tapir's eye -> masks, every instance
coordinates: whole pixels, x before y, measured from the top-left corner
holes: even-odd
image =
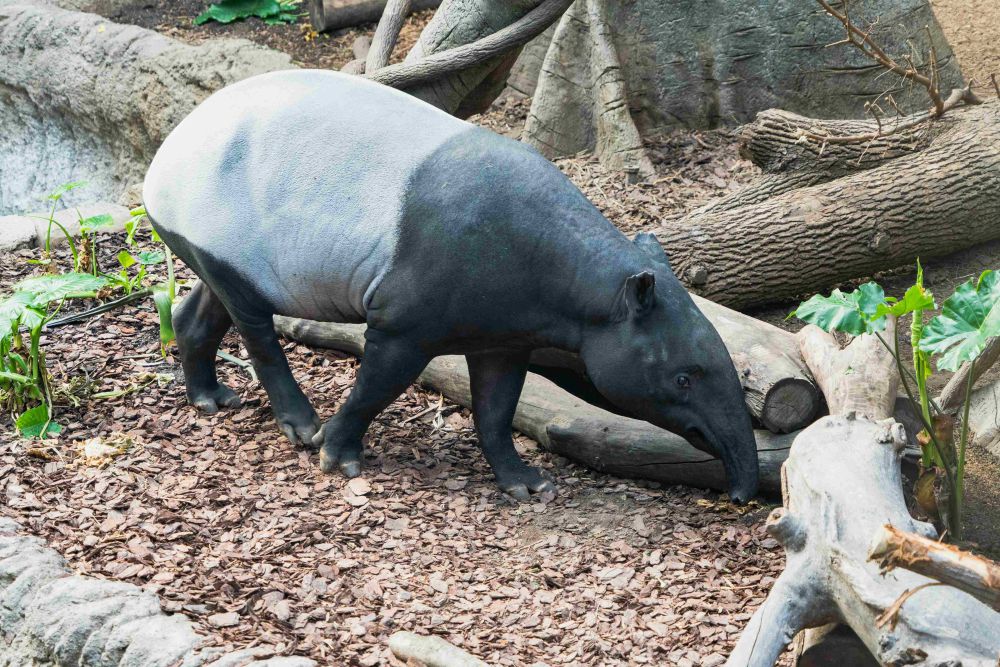
[[[676,382],[679,387],[683,389],[689,389],[691,385],[691,381],[690,377],[686,374],[680,374],[676,376]]]

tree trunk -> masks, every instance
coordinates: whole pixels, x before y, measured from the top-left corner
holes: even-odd
[[[387,0],[307,0],[307,7],[310,17],[310,22],[314,29],[320,32],[326,32],[378,21],[382,14]],[[415,11],[437,7],[443,0],[413,0],[410,11]]]
[[[606,102],[601,99],[604,50],[595,46],[595,32],[614,35],[612,47],[623,67],[620,71],[621,111],[632,115],[641,134],[675,126],[703,128],[750,121],[757,112],[776,107],[814,116],[856,119],[864,114],[863,102],[888,90],[910,112],[928,105],[922,90],[888,77],[852,47],[826,48],[844,37],[842,24],[823,13],[813,0],[793,3],[735,0],[641,0],[607,3],[605,18],[595,21],[591,0],[579,0],[560,21],[534,83],[523,63],[518,72],[517,89],[535,92],[523,139],[550,157],[570,155],[586,150],[608,155],[601,148]],[[961,84],[961,74],[927,0],[855,0],[850,7],[857,23],[874,22],[873,34],[892,55],[917,53],[917,66],[923,65],[932,42],[936,51],[945,89]]]
[[[887,523],[903,531],[934,535],[933,527],[911,519],[903,495],[899,461],[906,440],[903,427],[887,418],[898,379],[891,356],[873,336],[858,337],[846,350],[838,351],[832,337],[809,326],[800,334],[805,358],[826,396],[833,415],[820,420],[797,436],[781,475],[785,507],[773,511],[766,528],[786,549],[787,565],[762,606],[755,613],[726,664],[732,667],[771,667],[797,632],[838,622],[850,627],[879,664],[901,665],[914,664],[995,667],[1000,647],[1000,616],[978,601],[957,589],[946,587],[914,573],[902,571],[885,578],[867,557],[872,539]],[[817,657],[826,647],[825,642],[805,649]],[[836,664],[849,664],[841,654]]]
[[[529,372],[514,419],[514,428],[538,442],[543,448],[598,470],[619,476],[654,480],[663,483],[726,490],[728,486],[722,462],[692,447],[682,438],[645,422],[610,413],[567,393],[545,378]],[[276,328],[283,337],[309,345],[340,350],[359,355],[364,351],[364,326],[313,322],[275,316]],[[432,360],[420,377],[419,382],[435,389],[451,400],[466,407],[472,406],[466,359],[461,356],[442,356]],[[774,494],[779,490],[780,467],[786,456],[793,435],[776,435],[760,429],[756,433],[762,492]]]
[[[982,223],[1000,216],[1000,105],[993,103],[954,109],[947,124],[925,149],[831,181],[790,191],[746,206],[710,207],[679,220],[666,222],[657,233],[667,248],[677,275],[699,294],[719,303],[738,308],[789,299],[851,279],[911,263],[918,257],[935,257],[1000,237],[1000,226]],[[792,173],[812,178],[812,169]],[[788,146],[793,148],[798,140],[788,138]]]

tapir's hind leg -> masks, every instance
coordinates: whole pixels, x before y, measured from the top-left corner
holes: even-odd
[[[326,422],[314,439],[314,444],[321,445],[320,458],[321,471],[330,472],[337,466],[348,478],[360,475],[362,459],[362,438],[375,417],[406,390],[417,378],[430,359],[406,339],[382,335],[370,328],[366,333],[366,342],[363,359],[354,386],[340,410]]]
[[[186,381],[186,393],[192,405],[209,414],[217,412],[220,407],[239,407],[240,399],[230,388],[218,382],[216,371],[216,352],[232,321],[228,312],[220,300],[204,282],[199,281],[177,308],[173,317],[173,323]]]
[[[273,413],[280,429],[293,444],[309,445],[319,426],[319,419],[306,397],[292,375],[273,325],[273,314],[267,313],[244,314],[237,309],[231,312],[255,370],[269,397]]]
[[[530,352],[467,354],[474,420],[481,448],[494,473],[500,488],[518,499],[528,500],[531,492],[556,492],[555,486],[539,470],[524,463],[514,447],[512,436],[512,422],[524,383],[528,367]]]

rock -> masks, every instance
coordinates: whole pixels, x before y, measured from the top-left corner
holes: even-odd
[[[210,625],[221,628],[224,627],[230,627],[238,625],[240,620],[239,614],[235,612],[229,612],[225,613],[220,613],[209,616],[207,620]]]
[[[24,216],[10,215],[12,216],[0,216],[0,253],[12,251],[30,247],[35,244],[36,234],[35,221]]]
[[[293,68],[289,56],[242,40],[214,40],[198,45],[184,44],[138,26],[118,25],[97,15],[68,11],[49,5],[4,1],[0,1],[0,168],[0,214],[20,212],[38,207],[38,197],[71,180],[88,181],[89,186],[69,193],[65,201],[72,205],[97,199],[116,201],[130,186],[140,182],[155,151],[172,128],[214,90],[257,73]]]

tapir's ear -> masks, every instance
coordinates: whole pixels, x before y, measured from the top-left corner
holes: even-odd
[[[639,232],[633,239],[634,244],[646,255],[654,261],[665,264],[667,268],[670,268],[669,259],[663,247],[653,233],[647,232]]]
[[[644,270],[644,272],[628,277],[617,295],[610,319],[614,322],[620,322],[631,316],[640,316],[652,309],[655,303],[655,277],[653,273]]]

